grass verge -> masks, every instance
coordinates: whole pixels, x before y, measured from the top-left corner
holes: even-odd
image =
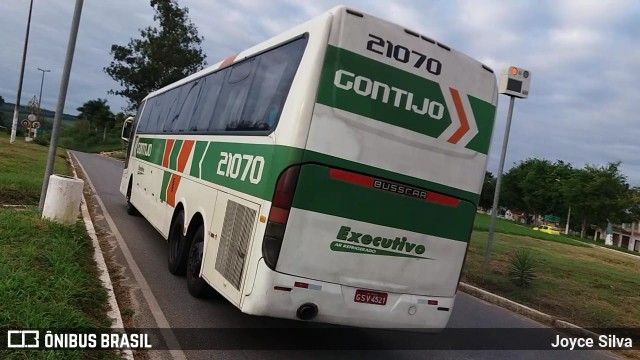
[[[0,327],[4,331],[10,329],[101,329],[110,327],[110,323],[105,314],[107,303],[107,293],[97,278],[91,242],[85,231],[83,224],[79,222],[74,226],[66,226],[41,219],[36,209],[19,210],[7,209],[0,209],[0,310]],[[88,350],[4,350],[0,351],[1,359],[117,359],[115,352]]]
[[[640,253],[615,246],[605,245],[603,240],[594,241],[591,239],[562,234],[558,235],[552,235],[536,231],[526,225],[521,224],[511,221],[500,219],[496,219],[495,233],[500,233],[514,235],[525,236],[537,239],[581,247],[586,247],[599,246],[640,257]],[[488,232],[490,223],[490,216],[483,214],[476,214],[474,225],[474,231]]]
[[[519,224],[515,222],[501,219],[496,219],[495,232],[514,235],[526,236],[542,240],[555,242],[580,247],[591,247],[584,243],[563,235],[554,235],[548,234],[534,230],[528,226]],[[488,232],[490,225],[490,221],[491,217],[489,215],[481,214],[476,214],[474,225],[474,230]]]
[[[39,201],[41,188],[45,170],[48,151],[48,147],[43,146],[33,143],[27,143],[22,139],[18,138],[12,145],[9,141],[9,135],[5,133],[0,133],[0,204],[11,205],[37,205]],[[54,166],[54,173],[59,174],[70,175],[65,159],[67,155],[64,149],[58,148],[56,160]]]
[[[6,330],[35,329],[43,330],[52,329],[104,329],[112,326],[106,315],[107,293],[99,281],[93,255],[93,247],[81,221],[71,227],[43,220],[35,207],[38,203],[48,148],[19,139],[13,144],[9,144],[9,136],[1,134],[0,141],[0,205],[15,204],[31,205],[24,208],[0,208],[0,336],[6,336]],[[110,351],[82,350],[10,350],[2,348],[0,352],[0,359],[117,359],[117,353]],[[66,153],[60,148],[55,165],[55,173],[70,174],[70,168],[65,161]]]
[[[494,239],[491,264],[487,272],[482,269],[487,237],[487,232],[474,231],[469,246],[469,250],[463,272],[462,281],[469,283],[582,327],[594,329],[635,328],[640,327],[640,309],[637,305],[637,300],[640,293],[640,261],[632,258],[611,252],[604,252],[592,247],[571,246],[567,244],[511,234],[496,234]],[[536,277],[531,288],[521,288],[511,282],[508,275],[511,256],[517,249],[528,249],[536,259]]]

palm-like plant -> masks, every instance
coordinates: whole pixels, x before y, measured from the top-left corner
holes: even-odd
[[[510,265],[509,276],[515,284],[521,287],[529,287],[532,283],[536,276],[535,272],[536,268],[536,260],[528,249],[517,249],[510,260]]]

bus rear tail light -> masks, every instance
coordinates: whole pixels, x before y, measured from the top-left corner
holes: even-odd
[[[275,271],[277,263],[292,203],[300,168],[300,165],[287,168],[280,176],[277,182],[266,228],[262,248],[263,256],[268,267]]]

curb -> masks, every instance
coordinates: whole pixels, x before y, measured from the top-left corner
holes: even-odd
[[[82,215],[86,230],[92,240],[92,244],[94,248],[94,259],[97,265],[99,274],[99,278],[108,295],[108,302],[110,310],[107,312],[107,316],[112,320],[112,329],[124,329],[121,313],[115,297],[113,286],[103,254],[101,249],[99,243],[92,220],[89,213],[86,199],[84,195],[84,188],[83,190],[81,209]],[[75,178],[79,179],[74,164],[72,155],[67,151],[68,158]],[[129,360],[134,360],[132,349],[123,349],[124,357]]]
[[[554,317],[516,302],[465,283],[460,282],[458,289],[463,292],[480,299],[531,319],[559,330],[583,337],[589,337],[597,339],[599,335],[576,325]]]

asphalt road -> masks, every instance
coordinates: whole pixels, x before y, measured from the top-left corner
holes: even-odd
[[[198,329],[235,328],[239,337],[243,328],[291,328],[306,329],[302,322],[249,316],[244,314],[221,297],[202,300],[191,297],[187,291],[185,278],[172,275],[166,270],[167,243],[144,218],[127,216],[125,200],[118,190],[124,163],[103,156],[73,152],[89,178],[106,211],[96,219],[96,225],[106,231],[114,248],[115,259],[124,269],[122,274],[126,283],[132,288],[133,300],[131,306],[137,328],[172,328],[164,340],[176,340],[184,350],[150,352],[150,358],[227,359],[289,359],[294,358],[317,359],[441,359],[614,359],[614,354],[603,351],[566,351],[532,350],[538,338],[546,340],[544,336],[556,332],[537,323],[463,293],[458,294],[448,328],[442,334],[417,334],[384,336],[380,333],[357,333],[360,346],[368,341],[376,349],[395,349],[388,350],[187,350],[194,347],[205,349],[233,348],[239,341],[215,347],[215,335],[223,335],[219,339],[229,338],[233,334]],[[287,348],[296,334],[274,332],[269,340],[275,348]],[[523,350],[497,350],[506,342],[511,343],[524,340]],[[452,349],[466,346],[468,350],[421,350],[426,349],[444,349],[454,339]],[[336,337],[355,335],[355,331],[345,332],[337,328]],[[394,347],[398,340],[413,341]],[[240,345],[252,340],[250,332]],[[118,243],[116,232],[122,237]],[[305,334],[301,329],[296,335]],[[411,350],[394,350],[398,348]]]

